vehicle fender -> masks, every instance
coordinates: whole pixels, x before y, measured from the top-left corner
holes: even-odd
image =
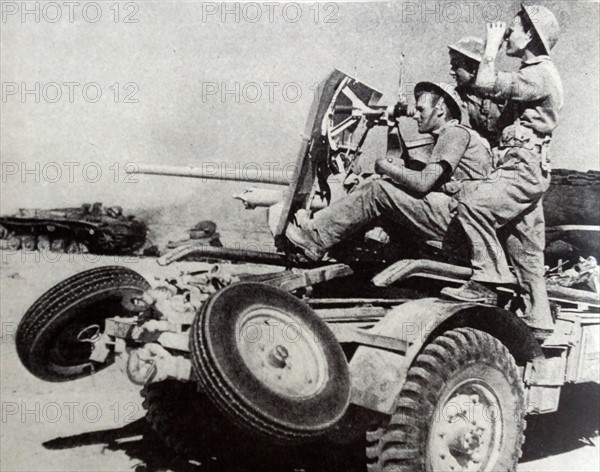
[[[461,303],[433,298],[426,298],[408,302],[394,308],[370,330],[374,333],[409,341],[408,351],[404,355],[373,347],[359,346],[350,361],[351,395],[351,403],[386,414],[392,414],[395,401],[405,382],[408,370],[419,353],[428,342],[440,333],[458,327],[470,327],[487,332],[496,337],[508,347],[519,365],[523,365],[530,359],[542,355],[540,347],[524,322],[513,313],[497,307],[468,303]]]

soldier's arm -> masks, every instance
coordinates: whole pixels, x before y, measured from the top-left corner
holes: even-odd
[[[530,66],[515,72],[510,73],[504,72],[498,72],[494,89],[494,96],[503,99],[510,99],[516,102],[524,102],[540,100],[547,96],[547,88],[545,84],[545,78],[544,69],[539,66]]]
[[[531,101],[543,99],[547,96],[545,81],[545,69],[538,66],[528,67],[515,72],[509,72],[495,71],[495,61],[506,31],[506,23],[499,22],[487,24],[487,39],[483,57],[478,72],[474,86],[482,95],[497,100],[511,99],[515,101]]]
[[[426,164],[422,170],[418,171],[407,168],[403,161],[397,159],[379,158],[375,164],[375,171],[390,178],[393,182],[403,189],[422,194],[428,193],[453,173],[468,146],[470,138],[469,133],[465,130],[457,127],[453,127],[443,133],[436,143],[431,156],[431,163]]]
[[[485,95],[493,95],[497,76],[495,65],[496,58],[503,41],[506,30],[506,23],[502,22],[490,23],[486,26],[487,35],[483,58],[480,63],[475,83],[475,88]]]
[[[399,159],[382,159],[375,162],[375,169],[377,173],[389,177],[395,184],[404,189],[421,194],[425,194],[432,190],[437,182],[446,172],[446,168],[443,164],[437,163],[428,164],[420,171],[410,169]]]

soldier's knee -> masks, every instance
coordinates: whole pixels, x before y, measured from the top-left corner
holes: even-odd
[[[374,209],[380,216],[393,208],[394,195],[401,191],[391,183],[383,179],[376,179],[369,183],[365,195],[365,199],[362,204]]]
[[[376,179],[368,183],[366,190],[376,199],[380,199],[380,198],[389,196],[390,192],[395,188],[391,183],[385,180],[381,179]]]
[[[479,219],[483,218],[488,220],[490,215],[489,214],[490,212],[486,205],[480,200],[476,198],[458,202],[457,209],[457,213],[460,220],[476,218]]]

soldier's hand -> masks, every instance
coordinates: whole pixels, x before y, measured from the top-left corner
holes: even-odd
[[[397,115],[397,105],[389,105],[386,109],[383,115],[384,118],[387,124],[387,126],[394,126],[396,125],[398,116]]]
[[[391,105],[387,107],[385,111],[383,116],[386,121],[388,126],[393,126],[397,123],[400,116],[413,117],[416,113],[416,109],[414,104],[407,104],[400,101],[395,105]]]
[[[503,42],[505,37],[507,26],[506,22],[493,22],[486,25],[486,48],[492,48],[498,51]]]

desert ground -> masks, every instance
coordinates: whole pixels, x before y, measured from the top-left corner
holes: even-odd
[[[149,280],[175,272],[194,263],[183,263],[179,266],[160,268],[153,259],[124,258],[64,255],[50,260],[30,254],[5,252],[1,252],[0,279],[0,308],[2,335],[0,347],[2,416],[0,425],[1,429],[2,471],[52,472],[87,471],[185,472],[190,471],[254,471],[356,472],[365,470],[361,448],[322,444],[286,449],[264,445],[251,438],[240,439],[235,433],[214,447],[209,460],[200,461],[179,459],[169,452],[148,426],[139,391],[115,365],[92,376],[69,383],[46,383],[34,377],[21,365],[15,349],[14,334],[20,318],[32,302],[54,284],[75,273],[99,265],[125,265],[139,272]],[[561,408],[557,413],[529,420],[525,448],[518,472],[545,471],[597,471],[600,463],[599,425],[600,393],[598,385],[582,385],[564,389]],[[232,270],[249,271],[250,267],[242,265],[231,265]],[[202,418],[198,418],[198,429],[203,429]]]

